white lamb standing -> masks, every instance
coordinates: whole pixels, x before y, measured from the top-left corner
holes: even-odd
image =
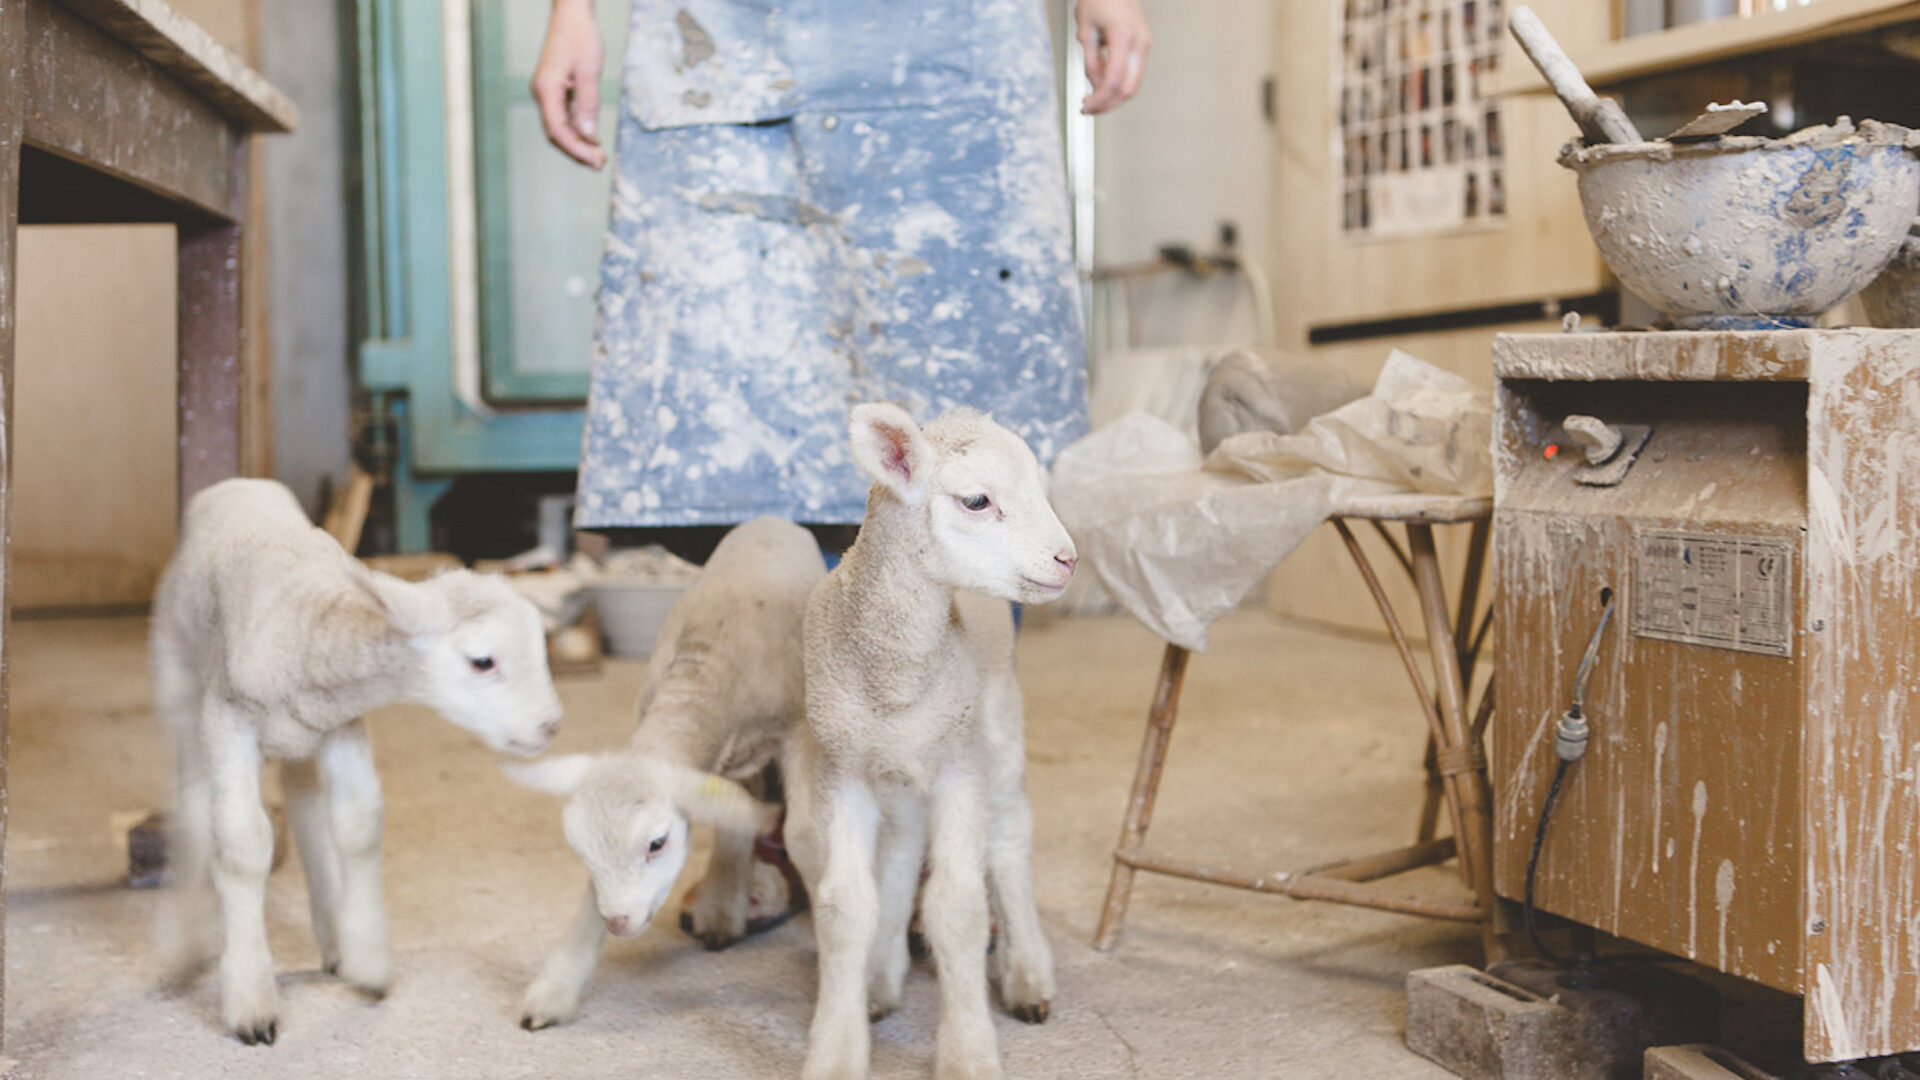
[[[636,729],[623,751],[564,755],[506,768],[511,777],[530,788],[568,797],[562,820],[567,841],[588,867],[591,877],[575,921],[523,998],[521,1025],[533,1031],[566,1021],[576,1013],[607,934],[625,938],[642,934],[665,901],[688,860],[689,821],[708,822],[716,831],[707,873],[689,910],[691,932],[710,949],[724,948],[746,936],[755,836],[775,822],[774,811],[760,802],[760,777],[803,714],[802,623],[808,595],[826,571],[818,544],[804,528],[775,518],[759,518],[729,532],[668,616],[650,659]]]
[[[370,570],[309,521],[289,491],[273,481],[234,478],[195,494],[186,511],[179,547],[158,585],[149,644],[157,713],[176,745],[177,786],[168,888],[160,909],[157,945],[170,978],[186,979],[219,954],[223,1022],[244,1044],[271,1044],[277,1032],[277,993],[262,904],[274,839],[258,783],[263,760],[279,759],[287,813],[307,876],[315,935],[325,968],[375,996],[386,992],[392,967],[378,863],[384,804],[362,716],[401,701],[426,705],[496,749],[526,756],[542,751],[558,731],[563,709],[549,678],[542,626],[536,608],[500,579],[457,570],[416,585]],[[224,926],[224,947],[211,926],[215,893]]]
[[[999,1077],[1002,1071],[986,993],[990,903],[1000,936],[992,960],[1003,1006],[1027,1023],[1045,1021],[1054,992],[1053,962],[1036,912],[1031,875],[1032,823],[1026,793],[1022,703],[1014,669],[1013,629],[1008,601],[1040,603],[1059,597],[1072,577],[1077,552],[1047,501],[1044,472],[1021,439],[977,412],[955,409],[922,429],[898,406],[870,403],[852,409],[853,458],[875,481],[856,543],[810,598],[805,629],[807,723],[789,739],[787,839],[811,893],[819,955],[819,990],[803,1074],[806,1080],[865,1080],[871,1051],[868,1023],[897,1008],[908,960],[907,932],[924,861],[930,869],[920,896],[925,936],[934,954],[941,994],[935,1074],[943,1080]]]

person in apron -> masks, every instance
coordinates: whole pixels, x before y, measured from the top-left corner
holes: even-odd
[[[727,526],[765,513],[817,525],[859,522],[867,487],[846,453],[848,410],[860,401],[893,400],[925,420],[956,404],[985,410],[1026,439],[1043,463],[1086,431],[1085,369],[1051,55],[1042,0],[632,0],[575,520],[581,529]],[[594,126],[601,47],[590,0],[555,0],[533,88],[548,138],[563,152],[596,169],[606,164]],[[1080,0],[1075,14],[1093,88],[1082,109],[1095,114],[1124,102],[1139,86],[1150,41],[1137,0]]]

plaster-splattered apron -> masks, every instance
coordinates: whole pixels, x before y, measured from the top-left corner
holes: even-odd
[[[845,451],[849,405],[866,400],[897,400],[925,420],[954,403],[986,409],[1027,439],[1044,461],[1085,432],[1084,368],[1048,39],[1039,0],[636,0],[632,15],[576,522],[583,527],[726,524],[769,513],[807,522],[854,522],[863,515],[866,486]]]

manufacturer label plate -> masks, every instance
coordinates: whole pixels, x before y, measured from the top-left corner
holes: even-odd
[[[1785,657],[1792,655],[1792,592],[1791,543],[1782,539],[1656,531],[1637,533],[1633,572],[1632,632],[1636,636]]]

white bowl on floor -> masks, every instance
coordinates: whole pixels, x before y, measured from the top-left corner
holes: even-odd
[[[588,586],[587,591],[596,610],[607,653],[619,658],[644,658],[650,655],[671,607],[685,591],[685,586],[613,581],[601,581]]]

